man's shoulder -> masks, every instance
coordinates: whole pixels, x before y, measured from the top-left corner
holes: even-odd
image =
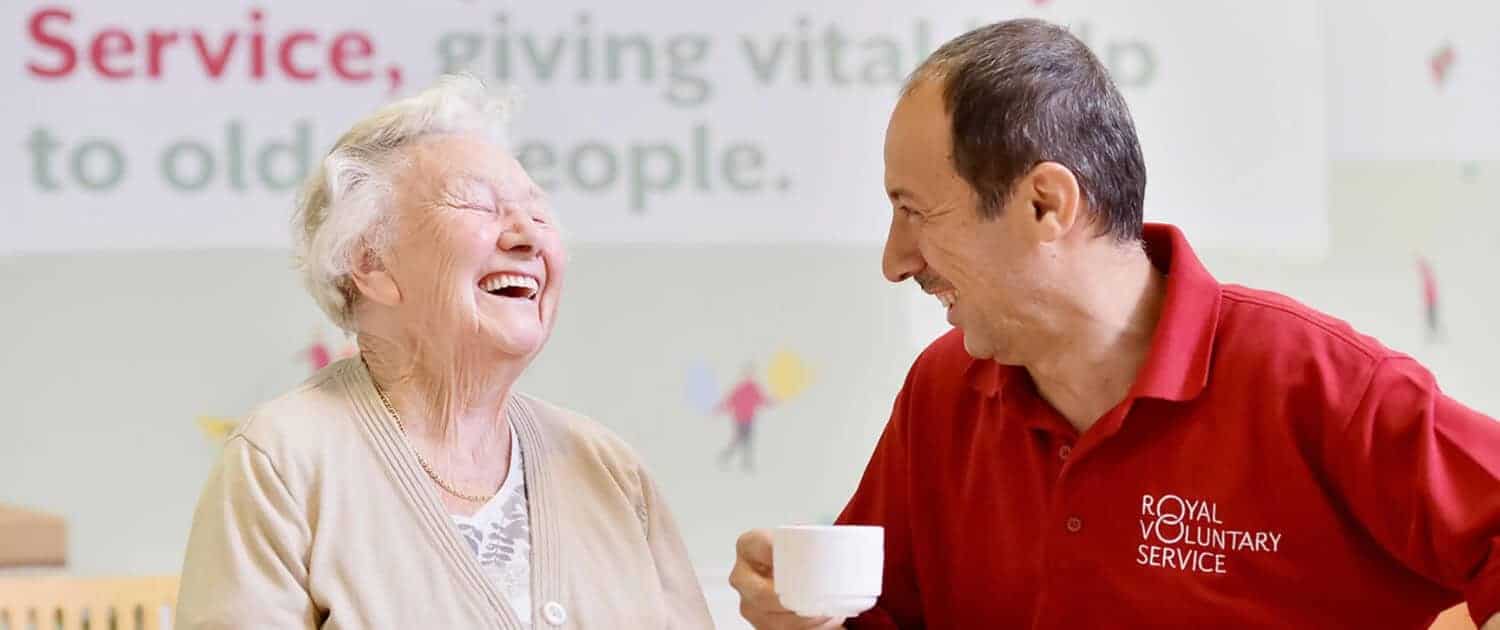
[[[1346,372],[1344,378],[1358,378],[1388,359],[1410,357],[1387,346],[1376,338],[1357,329],[1348,321],[1317,309],[1285,294],[1226,283],[1222,289],[1223,298],[1215,340],[1215,364],[1244,361],[1269,362],[1277,367],[1290,368],[1299,365],[1315,365]]]

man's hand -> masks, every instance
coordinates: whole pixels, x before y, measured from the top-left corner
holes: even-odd
[[[842,627],[842,619],[801,617],[783,607],[775,591],[772,558],[772,540],[768,530],[752,530],[741,535],[737,542],[737,554],[736,563],[729,579],[730,585],[739,593],[741,600],[740,610],[742,616],[758,630],[834,630]]]
[[[1497,614],[1490,617],[1484,624],[1480,630],[1500,630],[1500,614]]]

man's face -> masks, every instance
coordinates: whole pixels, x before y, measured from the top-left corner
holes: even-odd
[[[998,218],[981,219],[977,192],[953,168],[950,117],[944,107],[941,82],[927,80],[898,102],[888,126],[885,148],[885,183],[894,211],[883,257],[883,274],[894,283],[913,278],[925,292],[934,295],[947,312],[947,321],[963,331],[965,348],[971,356],[1017,365],[1025,353],[1026,331],[1041,309],[1038,296],[1045,283],[1040,262],[1045,253],[1037,241],[1036,215],[1026,195],[1013,193]],[[1023,175],[1016,188],[1026,183]]]

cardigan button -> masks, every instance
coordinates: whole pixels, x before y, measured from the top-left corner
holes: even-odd
[[[550,624],[554,626],[562,626],[567,620],[567,609],[556,601],[550,601],[545,604],[542,611],[544,619]]]
[[[1081,519],[1077,517],[1071,517],[1066,520],[1065,525],[1067,531],[1071,533],[1078,533],[1082,528],[1083,524]]]

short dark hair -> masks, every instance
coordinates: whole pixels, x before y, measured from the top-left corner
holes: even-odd
[[[1105,68],[1087,46],[1064,28],[1036,19],[1014,19],[976,28],[947,42],[929,56],[908,80],[903,94],[928,81],[941,81],[946,111],[950,116],[954,169],[980,194],[980,215],[988,219],[999,215],[1016,180],[1039,163],[1053,161],[1071,170],[1080,183],[1088,219],[1101,235],[1108,234],[1123,242],[1141,239],[1146,178],[1144,159],[1128,107]]]

